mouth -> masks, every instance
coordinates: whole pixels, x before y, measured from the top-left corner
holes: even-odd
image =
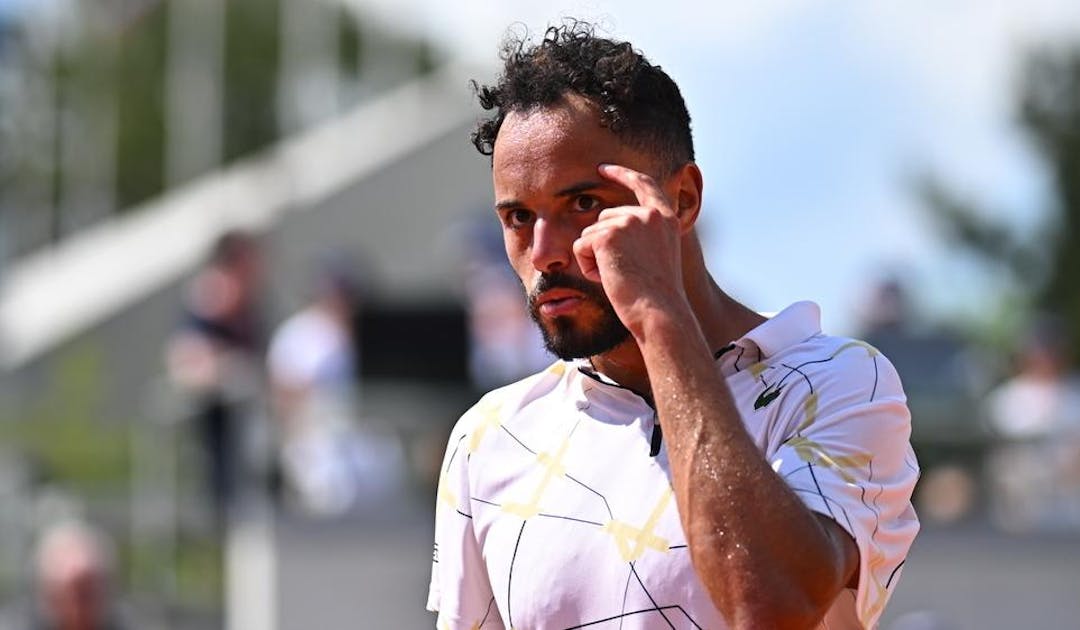
[[[565,289],[554,289],[541,293],[536,300],[536,308],[539,313],[546,317],[555,317],[569,314],[575,310],[584,300],[584,296],[580,293],[576,291]]]

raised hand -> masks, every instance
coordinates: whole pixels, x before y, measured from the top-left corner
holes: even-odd
[[[647,318],[658,311],[667,313],[672,309],[689,308],[682,282],[680,243],[684,226],[659,184],[650,176],[622,166],[605,164],[598,169],[602,176],[624,186],[633,192],[639,205],[607,208],[600,213],[595,223],[585,228],[574,244],[573,251],[583,275],[590,280],[602,283],[605,293],[622,321],[633,334],[638,335]]]

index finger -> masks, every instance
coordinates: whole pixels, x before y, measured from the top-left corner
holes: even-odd
[[[599,164],[598,171],[602,176],[624,186],[632,191],[640,205],[657,209],[661,214],[670,218],[678,215],[671,206],[658,182],[648,175],[620,165],[612,164]]]

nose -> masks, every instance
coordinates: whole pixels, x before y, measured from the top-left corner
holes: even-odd
[[[537,219],[533,227],[533,237],[531,259],[534,268],[543,273],[566,270],[573,259],[573,243],[579,234],[574,233],[557,223],[542,218]]]

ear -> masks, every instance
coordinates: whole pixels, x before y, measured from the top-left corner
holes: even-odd
[[[672,198],[675,200],[676,206],[675,210],[679,218],[681,234],[686,235],[692,230],[698,218],[701,209],[703,186],[702,174],[698,166],[691,161],[679,168],[673,177],[674,194]]]

